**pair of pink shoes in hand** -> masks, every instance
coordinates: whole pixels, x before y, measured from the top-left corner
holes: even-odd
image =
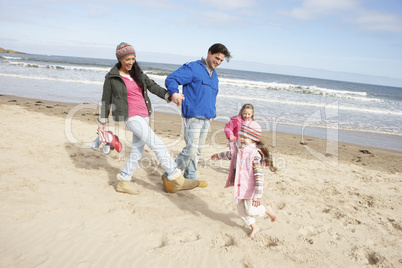
[[[104,147],[103,145],[103,150],[104,154],[108,155],[111,151],[111,150],[116,149],[117,152],[120,153],[122,149],[122,145],[120,141],[119,140],[118,136],[113,134],[112,131],[98,131],[98,136],[94,141],[92,144],[92,148],[95,150],[99,149],[102,143],[105,143]]]

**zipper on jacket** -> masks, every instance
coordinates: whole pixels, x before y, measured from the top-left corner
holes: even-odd
[[[240,188],[240,183],[242,166],[243,156],[243,150],[240,149],[239,152],[240,150],[240,160],[239,158],[240,163],[238,173],[239,174],[238,178],[238,182],[237,187],[238,187],[237,191],[238,189],[237,195],[237,199],[239,198]]]

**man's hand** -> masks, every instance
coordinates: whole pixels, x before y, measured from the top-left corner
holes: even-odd
[[[171,97],[172,101],[178,106],[180,106],[184,100],[185,99],[183,94],[178,93],[174,93]]]

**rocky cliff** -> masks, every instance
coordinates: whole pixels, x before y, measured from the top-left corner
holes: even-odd
[[[0,47],[0,52],[7,53],[14,53],[25,54],[22,52],[20,52],[12,50],[4,49]]]

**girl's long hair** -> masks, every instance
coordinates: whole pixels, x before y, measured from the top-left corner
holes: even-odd
[[[130,76],[132,77],[139,87],[143,89],[144,87],[142,80],[140,79],[140,75],[143,71],[142,70],[138,64],[136,60],[133,65],[131,70],[129,72]],[[122,67],[121,66],[121,64],[119,61],[117,67],[118,68]]]
[[[263,155],[263,160],[262,160],[266,167],[267,165],[272,172],[276,172],[277,170],[276,166],[275,168],[272,158],[272,157],[266,145],[265,145],[261,140],[256,142],[257,148],[259,148]]]

